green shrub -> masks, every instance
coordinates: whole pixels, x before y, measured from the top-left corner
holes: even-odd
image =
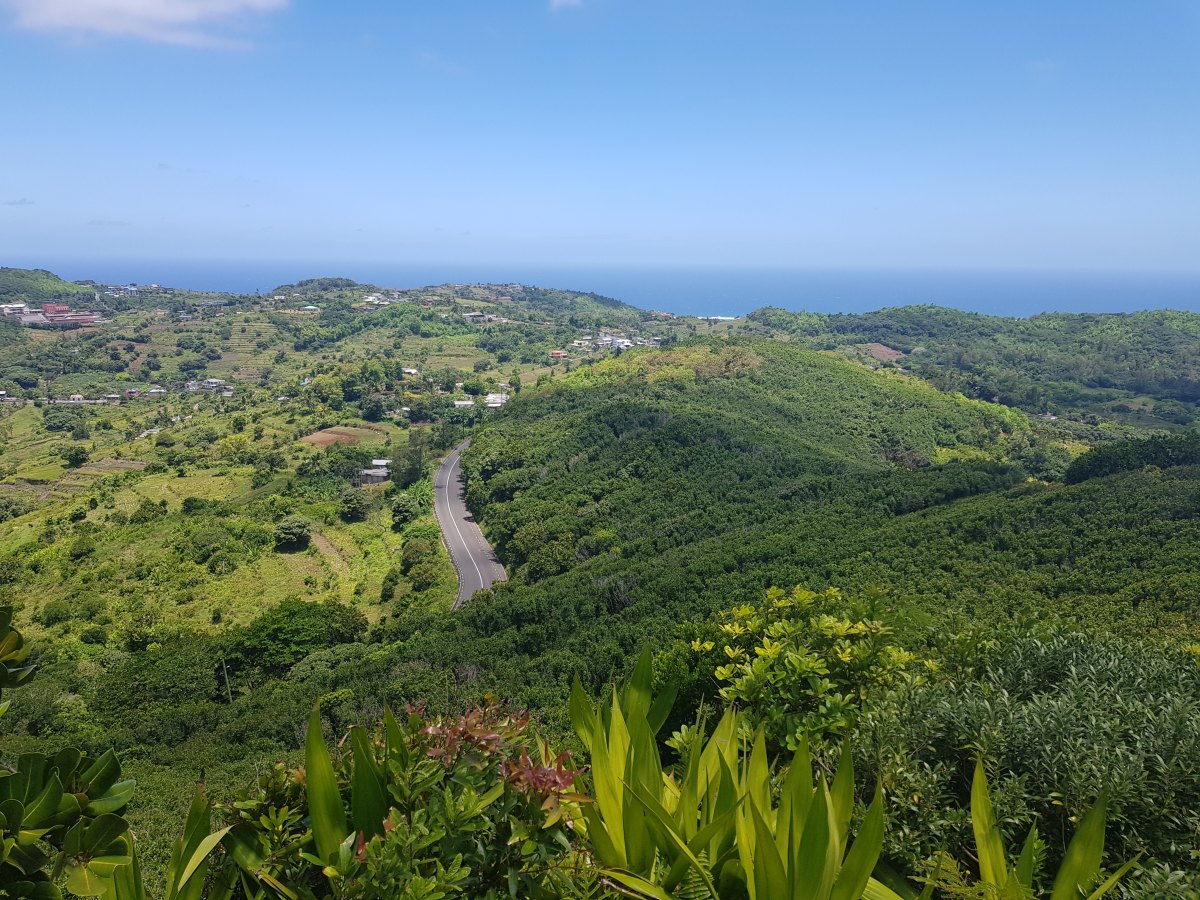
[[[392,500],[391,508],[393,528],[399,531],[422,514],[423,510],[420,501],[409,491],[401,491]]]
[[[277,523],[274,530],[275,543],[278,548],[288,550],[301,549],[308,546],[311,539],[311,525],[307,520],[299,516],[287,516]]]
[[[353,488],[344,491],[339,499],[338,513],[344,521],[351,522],[361,521],[366,518],[370,510],[370,500],[364,490]]]
[[[947,648],[940,670],[925,681],[909,683],[866,710],[854,735],[861,766],[890,787],[887,855],[910,868],[943,849],[960,861],[970,861],[972,836],[966,815],[970,771],[979,752],[990,761],[997,812],[1008,840],[1014,840],[1036,822],[1052,864],[1062,857],[1072,824],[1096,797],[1106,792],[1112,812],[1109,839],[1115,857],[1125,859],[1143,850],[1149,858],[1187,870],[1200,852],[1200,666],[1185,653],[1124,645],[1064,630],[1009,629],[966,633]]]
[[[327,750],[316,710],[309,725],[303,771],[278,765],[260,778],[257,788],[224,809],[234,824],[225,839],[225,862],[248,884],[272,897],[289,890],[303,895],[380,900],[391,898],[573,897],[577,885],[598,881],[574,852],[573,816],[577,815],[574,781],[578,774],[565,754],[553,756],[546,744],[527,732],[528,717],[491,704],[454,719],[426,719],[415,711],[397,720],[388,712],[380,729],[353,728],[336,759]]]
[[[231,676],[243,673],[284,674],[293,665],[315,650],[336,645],[359,641],[367,625],[361,614],[334,601],[319,603],[296,600],[286,600],[243,627],[229,633],[222,641],[222,653]]]
[[[769,589],[763,599],[723,612],[715,640],[697,639],[690,646],[705,660],[719,660],[713,675],[720,686],[719,698],[744,710],[749,728],[764,728],[769,744],[795,751],[803,743],[844,735],[852,726],[860,710],[872,696],[920,674],[917,657],[896,644],[890,628],[873,616],[879,596],[852,603],[832,588],[820,594],[797,586],[789,593],[777,588]]]

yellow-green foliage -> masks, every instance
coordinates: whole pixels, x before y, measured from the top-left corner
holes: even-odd
[[[720,698],[744,709],[748,727],[763,729],[774,744],[794,751],[809,740],[844,734],[854,722],[857,713],[873,692],[920,676],[921,660],[894,642],[891,629],[842,598],[836,587],[819,593],[798,586],[790,592],[772,587],[761,600],[723,611],[716,640],[696,639],[690,646],[709,665],[720,661],[713,674],[721,685]]]

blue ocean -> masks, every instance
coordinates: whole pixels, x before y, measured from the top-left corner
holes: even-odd
[[[244,293],[269,292],[278,285],[313,277],[337,276],[386,287],[405,288],[447,283],[518,283],[595,292],[644,308],[698,316],[739,316],[765,305],[817,312],[864,312],[887,307],[916,304],[935,304],[973,312],[1022,317],[1044,312],[1116,312],[1166,308],[1200,312],[1200,273],[941,270],[831,269],[768,267],[565,266],[529,264],[412,264],[345,262],[206,262],[26,260],[6,263],[49,268],[68,280],[91,279],[112,284],[136,283]]]

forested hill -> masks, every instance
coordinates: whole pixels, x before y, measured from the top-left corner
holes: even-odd
[[[478,603],[457,623],[440,623],[407,648],[430,660],[444,653],[488,674],[494,685],[538,706],[548,706],[576,671],[595,686],[621,670],[632,649],[674,637],[679,623],[756,596],[771,583],[822,583],[828,563],[860,531],[958,498],[1009,489],[1026,478],[1018,462],[1037,442],[1025,416],[999,406],[954,398],[902,374],[874,373],[845,360],[772,341],[690,344],[664,351],[629,353],[570,374],[514,400],[503,416],[479,435],[463,462],[469,481],[468,497],[514,577],[492,600]],[[432,631],[457,629],[444,641]]]
[[[1135,473],[1067,488],[1027,479],[1044,440],[1022,415],[1000,406],[951,397],[903,375],[871,372],[849,361],[770,341],[692,344],[664,351],[624,354],[526,392],[477,437],[462,462],[469,480],[468,497],[513,577],[454,621],[396,620],[385,632],[408,640],[402,652],[414,663],[456,666],[536,707],[552,708],[575,672],[594,687],[621,670],[634,648],[676,638],[681,623],[756,597],[770,584],[841,585],[851,590],[884,587],[913,630],[935,615],[940,627],[981,618],[1085,619],[1114,628],[1187,627],[1199,524],[1200,470],[1182,467],[1154,477]]]
[[[16,302],[37,303],[62,299],[90,298],[93,293],[93,288],[65,281],[47,270],[0,267],[0,302]]]
[[[1176,425],[1196,422],[1200,391],[1200,314],[1175,311],[1153,311],[1124,314],[1043,314],[1026,319],[991,316],[932,306],[913,306],[860,314],[819,315],[766,308],[752,312],[738,330],[742,333],[784,337],[816,348],[843,349],[918,373],[942,388],[1040,413],[1057,413],[1078,410],[1146,425]]]
[[[640,325],[649,317],[648,312],[619,300],[595,293],[510,283],[504,284],[449,284],[392,290],[361,284],[347,278],[323,277],[307,279],[275,288],[272,295],[294,299],[309,298],[322,301],[328,307],[330,299],[351,300],[359,299],[368,291],[379,292],[393,297],[439,303],[465,304],[467,309],[486,307],[486,311],[502,318],[568,323],[577,327],[626,327]]]

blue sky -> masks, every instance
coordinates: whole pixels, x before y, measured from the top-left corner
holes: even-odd
[[[1200,5],[1192,1],[808,2],[669,0],[355,0],[0,0],[0,263],[31,264],[42,258],[236,259],[605,264],[710,264],[1200,270]]]

